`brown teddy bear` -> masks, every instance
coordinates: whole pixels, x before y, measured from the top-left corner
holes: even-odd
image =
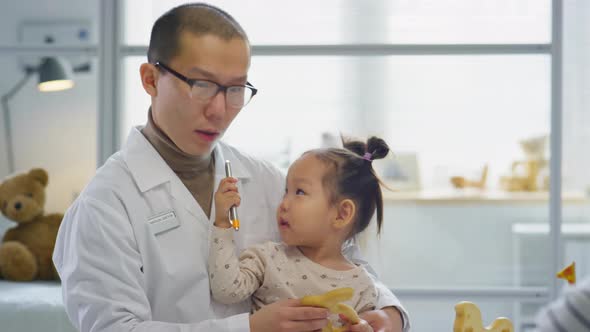
[[[30,281],[36,279],[46,280],[59,279],[52,261],[52,255],[59,226],[63,217],[63,214],[54,214],[44,215],[45,191],[48,181],[48,175],[46,171],[39,168],[35,168],[26,173],[16,175],[6,179],[0,185],[0,210],[4,216],[18,224],[14,227],[9,229],[5,234],[0,245],[0,276],[8,280],[21,281]]]

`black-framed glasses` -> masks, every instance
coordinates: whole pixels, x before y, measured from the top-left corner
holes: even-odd
[[[225,86],[213,81],[200,79],[191,79],[179,73],[163,63],[159,61],[155,63],[155,65],[167,71],[190,86],[191,90],[191,97],[196,98],[201,102],[205,103],[210,101],[214,97],[221,91],[224,92],[226,104],[227,107],[234,108],[242,108],[248,104],[254,95],[256,95],[258,91],[253,85],[248,82],[244,85],[237,85]]]

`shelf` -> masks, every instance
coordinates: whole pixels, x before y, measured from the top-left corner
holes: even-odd
[[[535,302],[543,303],[549,299],[549,292],[547,287],[399,287],[391,289],[396,295],[408,299],[419,299],[423,298],[428,299],[438,298],[442,299],[465,298],[471,299],[476,298],[505,300]]]
[[[549,204],[549,196],[548,192],[514,192],[492,191],[468,190],[452,190],[405,192],[392,192],[385,189],[383,192],[383,198],[386,203],[401,204],[411,203],[420,204]],[[590,198],[582,192],[564,192],[562,195],[562,200],[564,204],[590,204]]]
[[[538,224],[540,223],[530,224],[517,223],[512,225],[512,233],[519,235],[545,235],[549,234],[549,225],[546,223]],[[586,223],[563,223],[561,230],[564,237],[582,237],[586,238],[590,236],[590,224]]]

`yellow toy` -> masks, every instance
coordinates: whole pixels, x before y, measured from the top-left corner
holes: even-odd
[[[459,302],[455,307],[456,315],[453,330],[455,332],[515,332],[511,321],[507,318],[501,317],[494,320],[492,324],[486,328],[483,327],[481,313],[478,307],[473,302]]]
[[[342,315],[348,319],[352,324],[356,324],[361,320],[354,309],[347,305],[339,302],[348,300],[352,298],[354,291],[351,287],[339,288],[320,295],[310,296],[304,296],[301,300],[301,305],[327,308],[332,313]],[[340,332],[345,331],[345,327],[334,327],[330,321],[327,326],[322,329],[322,332]]]
[[[521,160],[513,162],[510,176],[502,176],[500,179],[500,184],[503,189],[510,192],[521,191],[526,191],[531,192],[548,189],[548,177],[541,179],[542,172],[548,165],[548,160],[545,156],[545,149],[548,136],[544,135],[539,137],[534,137],[521,141],[520,144],[525,156],[525,160]],[[543,184],[539,185],[540,181]]]
[[[566,267],[564,269],[557,273],[557,278],[559,278],[567,280],[570,285],[574,284],[576,283],[575,262],[573,262],[573,263]]]
[[[482,174],[479,180],[469,180],[464,177],[460,176],[455,176],[451,178],[451,182],[455,188],[461,189],[471,187],[479,189],[485,189],[486,185],[488,170],[488,165],[485,165],[482,170]]]

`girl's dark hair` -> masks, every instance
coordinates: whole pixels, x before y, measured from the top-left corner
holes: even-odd
[[[318,149],[305,152],[312,154],[329,167],[323,178],[323,186],[328,189],[331,203],[336,203],[343,199],[351,199],[356,205],[355,222],[350,237],[355,235],[365,230],[374,214],[377,210],[377,233],[380,234],[383,217],[383,201],[381,187],[382,183],[372,167],[372,160],[385,158],[390,150],[384,139],[372,136],[365,142],[342,138],[344,149],[336,148]]]

